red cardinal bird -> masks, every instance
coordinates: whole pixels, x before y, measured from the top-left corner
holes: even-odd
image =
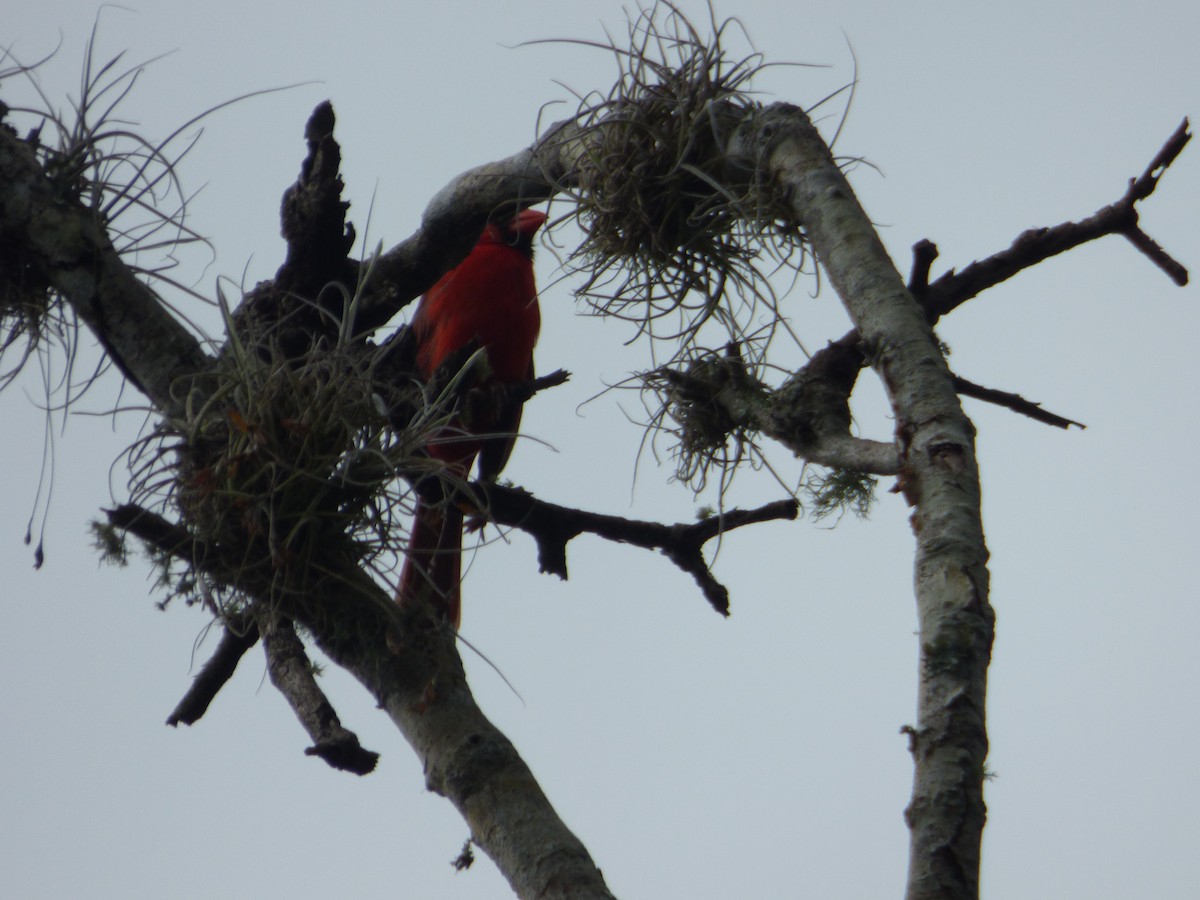
[[[417,364],[426,380],[452,355],[473,343],[487,351],[490,382],[520,381],[533,378],[533,351],[541,325],[532,261],[534,235],[548,217],[542,212],[527,209],[508,222],[488,224],[472,251],[459,265],[441,278],[421,299],[410,325],[417,341]],[[462,607],[460,590],[463,511],[452,503],[429,504],[418,498],[408,549],[397,592],[397,603],[408,604],[422,595],[441,608],[457,630]],[[429,456],[447,465],[450,475],[465,478],[478,455],[481,479],[495,479],[510,457],[521,416],[521,404],[515,403],[508,408],[496,410],[494,416],[475,416],[467,426],[456,422],[427,447]]]

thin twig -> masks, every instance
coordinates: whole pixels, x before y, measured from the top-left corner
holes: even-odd
[[[970,397],[1004,407],[1040,422],[1067,430],[1072,425],[1082,429],[1087,428],[1084,424],[1043,410],[1039,402],[1029,401],[1017,394],[981,386],[955,374],[953,378],[956,391],[961,395]]]

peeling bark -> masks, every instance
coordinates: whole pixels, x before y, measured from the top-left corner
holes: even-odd
[[[980,844],[986,814],[982,791],[987,742],[984,714],[994,615],[988,601],[987,551],[981,522],[979,477],[974,445],[975,429],[961,408],[951,375],[922,307],[912,297],[820,135],[800,108],[779,104],[765,109],[744,131],[745,154],[760,162],[785,192],[826,273],[855,324],[871,364],[885,385],[896,417],[896,442],[905,493],[914,509],[912,524],[917,541],[915,579],[920,636],[918,719],[913,742],[916,765],[912,802],[906,815],[912,834],[907,900],[977,898]]]

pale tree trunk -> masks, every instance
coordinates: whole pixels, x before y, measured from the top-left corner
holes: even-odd
[[[895,417],[901,488],[914,510],[911,521],[916,540],[915,582],[920,642],[918,720],[909,734],[916,765],[912,800],[906,815],[912,838],[907,896],[911,900],[977,898],[981,835],[986,816],[982,790],[988,744],[985,723],[986,679],[993,637],[994,615],[988,600],[987,554],[981,520],[979,476],[972,424],[962,409],[951,374],[921,307],[912,297],[826,145],[801,109],[779,104],[767,109],[750,127],[756,156],[785,190],[821,264],[855,324],[867,359],[886,387]]]

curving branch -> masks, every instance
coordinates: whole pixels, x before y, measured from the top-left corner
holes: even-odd
[[[573,171],[579,158],[591,147],[596,137],[571,119],[552,124],[531,146],[507,158],[476,167],[458,176],[434,195],[423,213],[421,227],[413,235],[368,264],[361,283],[366,295],[357,313],[356,326],[367,332],[384,324],[468,254],[490,216],[525,208],[548,199],[573,182]]]
[[[753,431],[772,438],[805,461],[832,468],[877,475],[895,475],[902,465],[895,444],[853,436],[849,400],[860,371],[866,365],[857,332],[852,332],[813,355],[809,361],[773,390],[752,376],[739,356],[733,353],[681,371],[667,368],[657,369],[651,376],[670,385],[675,405],[703,410],[703,420],[709,429],[724,436],[736,430]]]

